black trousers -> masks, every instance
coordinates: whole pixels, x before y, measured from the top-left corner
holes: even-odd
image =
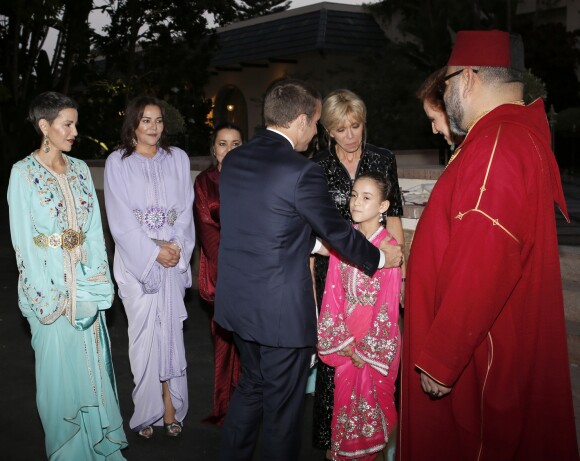
[[[262,423],[261,449],[261,460],[266,461],[296,461],[299,453],[302,414],[310,360],[314,348],[281,348],[265,346],[254,342],[247,341],[234,334],[234,340],[240,354],[241,370],[240,380],[232,397],[221,433],[219,457],[219,461],[251,461],[253,452]]]

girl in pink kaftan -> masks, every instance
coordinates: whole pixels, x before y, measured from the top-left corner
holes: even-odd
[[[397,418],[394,400],[395,384],[400,358],[399,304],[402,280],[400,268],[381,269],[371,277],[331,253],[318,326],[318,352],[321,360],[336,369],[335,377],[334,407],[332,419],[331,454],[333,460],[373,460],[380,451],[384,449]],[[354,183],[350,203],[351,213],[358,229],[377,247],[384,238],[396,244],[395,240],[382,225],[382,216],[389,206],[390,185],[381,174],[369,173],[360,176]]]

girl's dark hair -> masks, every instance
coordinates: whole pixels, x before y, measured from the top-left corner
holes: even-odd
[[[214,152],[214,145],[218,134],[220,130],[226,129],[237,130],[240,136],[242,143],[245,143],[244,134],[240,127],[233,123],[229,122],[221,122],[214,127],[210,137],[210,151],[213,156]]]
[[[43,135],[38,124],[41,119],[46,119],[50,125],[56,119],[60,111],[71,108],[77,110],[78,110],[78,105],[72,98],[57,92],[50,91],[48,92],[44,92],[35,97],[31,103],[29,110],[29,115],[28,119],[33,125],[37,133]]]
[[[121,148],[123,151],[122,159],[132,155],[135,150],[134,139],[135,141],[135,132],[143,116],[146,106],[156,106],[160,109],[162,117],[165,122],[165,110],[160,100],[152,96],[147,95],[143,95],[137,97],[130,101],[125,110],[125,115],[121,130]],[[164,129],[157,145],[162,149],[170,154],[170,149],[169,142],[166,136],[166,130]]]
[[[394,186],[388,179],[385,174],[375,171],[363,173],[356,178],[355,182],[361,179],[370,179],[374,181],[379,189],[383,201],[388,200],[392,204],[393,202]],[[387,212],[385,211],[382,215],[383,219],[382,222],[384,227],[386,227]]]
[[[390,203],[393,203],[393,196],[394,188],[390,181],[389,182],[385,174],[375,171],[363,173],[356,178],[355,182],[361,179],[369,179],[374,180],[381,193],[382,200],[389,200]]]

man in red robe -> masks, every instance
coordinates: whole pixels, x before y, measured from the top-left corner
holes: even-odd
[[[550,147],[550,134],[542,100],[523,106],[522,68],[512,58],[509,33],[498,31],[460,31],[448,64],[444,99],[453,131],[466,137],[435,186],[415,232],[407,274],[407,295],[405,307],[399,461],[572,461],[579,460],[571,393],[554,206],[554,201],[567,218],[558,167]]]

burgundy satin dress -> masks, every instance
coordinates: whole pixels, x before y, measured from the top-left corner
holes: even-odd
[[[201,297],[213,308],[217,275],[217,268],[218,250],[220,238],[219,199],[219,172],[216,166],[212,166],[200,173],[197,177],[194,184],[195,197],[194,202],[194,213],[196,230],[200,245],[199,292]],[[214,380],[214,402],[212,414],[203,421],[222,426],[230,399],[237,384],[240,372],[239,357],[233,341],[233,336],[231,332],[224,329],[211,319],[211,330],[214,346],[215,375]]]

